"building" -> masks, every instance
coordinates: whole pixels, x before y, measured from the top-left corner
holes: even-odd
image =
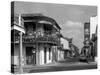
[[[93,60],[97,61],[97,32],[98,20],[98,16],[93,16],[95,17],[90,17],[90,33],[91,45],[91,55]]]
[[[87,57],[89,57],[91,51],[90,46],[90,24],[91,23],[88,22],[84,23],[84,43],[83,41],[84,45],[84,46],[81,51],[81,55]]]
[[[11,30],[11,54],[12,60],[11,64],[15,66],[19,66],[20,64],[20,62],[22,62],[21,64],[22,66],[26,65],[24,66],[31,65],[42,65],[55,62],[58,60],[58,54],[57,50],[59,46],[60,48],[60,38],[59,36],[61,28],[60,27],[56,22],[55,20],[49,17],[45,16],[41,14],[21,14],[20,16],[18,15],[13,15],[11,18],[11,24],[14,25],[18,26],[18,27],[20,26],[24,28],[25,32],[26,33],[22,34],[22,39],[20,38],[20,34],[18,30],[20,30],[20,28],[15,29]],[[19,50],[22,49],[22,52]]]
[[[95,17],[90,17],[90,38],[92,38],[92,34],[95,34],[96,33],[96,29],[98,24],[98,16],[93,16]]]
[[[63,36],[59,39],[61,39],[62,49],[60,49],[60,53],[58,49],[59,55],[60,55],[59,60],[61,60],[74,57],[79,57],[79,50],[77,46],[72,43],[72,38],[68,38]]]
[[[94,17],[90,17],[90,22],[84,24],[84,47],[82,48],[82,52],[83,56],[86,56],[90,59],[94,60],[95,57],[97,57],[97,29],[98,21],[98,17],[96,16]]]
[[[60,49],[61,54],[60,52],[59,55],[62,55],[62,58],[59,59],[61,60],[74,57],[79,57],[79,50],[77,46],[72,43],[72,38],[62,37],[61,38],[62,49]]]
[[[65,57],[70,56],[69,52],[70,48],[69,47],[69,41],[64,38],[65,37],[61,37],[60,39],[62,47],[60,48],[62,49],[58,49],[58,60],[60,61],[65,59]]]

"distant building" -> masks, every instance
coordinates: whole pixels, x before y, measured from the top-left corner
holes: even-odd
[[[87,57],[88,57],[91,51],[90,46],[90,24],[91,23],[88,22],[84,23],[84,43],[83,41],[84,45],[81,51],[81,55]]]
[[[69,40],[68,40],[63,37],[61,37],[60,40],[62,45],[62,49],[58,50],[58,60],[62,60],[66,58],[64,57],[70,56],[70,54],[68,54],[70,49],[69,44]]]
[[[93,16],[95,17],[91,17],[90,20],[90,33],[91,45],[91,55],[93,59],[97,61],[95,57],[97,57],[97,32],[98,20],[98,16]]]
[[[90,60],[91,58],[94,59],[97,55],[97,29],[98,21],[98,17],[96,16],[94,17],[90,17],[90,22],[84,24],[84,47],[82,49],[81,54],[84,56],[88,57]]]
[[[98,24],[98,16],[93,16],[95,17],[90,17],[90,38],[92,38],[92,34],[95,34],[96,33],[96,29]]]

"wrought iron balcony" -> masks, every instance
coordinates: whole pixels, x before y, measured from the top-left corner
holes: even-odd
[[[56,45],[60,44],[60,41],[58,39],[51,36],[47,37],[49,36],[37,36],[39,37],[31,36],[23,36],[23,43],[47,43]],[[19,36],[18,36],[14,38],[14,42],[17,43],[19,43]]]

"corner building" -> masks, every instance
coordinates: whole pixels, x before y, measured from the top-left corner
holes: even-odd
[[[23,26],[25,30],[25,34],[22,35],[22,57],[23,63],[21,64],[26,65],[42,65],[55,62],[58,60],[58,53],[57,51],[60,46],[60,32],[61,28],[60,27],[56,22],[55,20],[49,17],[45,16],[41,14],[21,14],[21,20],[19,20],[18,16],[14,15],[12,18],[12,24],[16,24],[17,25],[19,21],[21,21],[21,25]],[[19,42],[19,35],[18,31],[14,30],[11,31],[12,35],[11,35],[13,39],[11,40],[12,48],[13,46],[14,50],[12,50],[12,64],[17,65],[19,65],[19,47],[20,49]]]

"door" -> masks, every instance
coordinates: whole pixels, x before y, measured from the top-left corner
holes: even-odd
[[[46,47],[44,47],[44,63],[46,63]]]
[[[35,65],[36,63],[36,51],[34,50],[37,50],[33,47],[26,47],[26,61],[27,65]]]

